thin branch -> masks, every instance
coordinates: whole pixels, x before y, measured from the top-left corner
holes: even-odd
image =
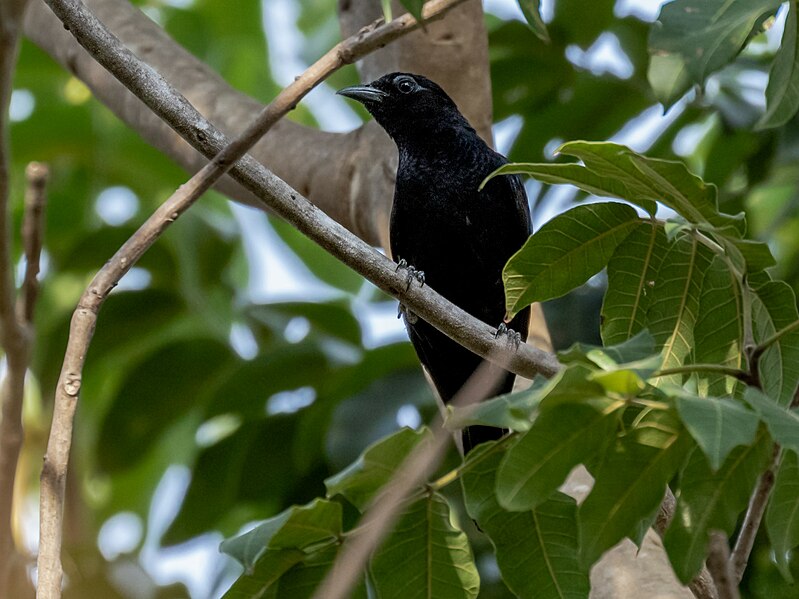
[[[700,571],[688,585],[690,590],[697,599],[719,599],[719,595],[713,579],[707,567],[703,565]],[[676,499],[671,489],[667,486],[665,495],[660,507],[656,520],[653,526],[653,530],[662,538],[671,522],[673,518],[676,508]]]
[[[0,386],[0,498],[0,595],[10,595],[12,586],[18,588],[25,583],[25,570],[14,545],[12,530],[14,490],[19,455],[23,440],[23,433],[21,417],[25,375],[28,363],[29,343],[26,327],[17,321],[14,307],[15,295],[11,254],[11,233],[9,208],[10,188],[10,171],[8,113],[12,88],[12,80],[17,60],[22,17],[26,6],[26,0],[11,0],[0,4],[0,345],[6,357],[6,374]]]
[[[719,594],[719,599],[740,599],[738,584],[733,574],[730,562],[728,541],[726,536],[722,531],[715,530],[710,532],[709,552],[707,563],[708,568],[712,576]]]
[[[78,40],[95,58],[149,105],[183,110],[184,123],[193,140],[212,141],[211,145],[222,149],[214,159],[169,198],[116,253],[97,274],[82,296],[72,318],[69,340],[56,392],[53,422],[41,479],[39,578],[38,597],[59,597],[62,575],[60,560],[64,490],[74,417],[82,379],[83,362],[92,337],[98,312],[107,296],[120,279],[171,224],[276,122],[316,85],[338,68],[418,27],[413,18],[406,15],[384,25],[374,24],[336,46],[277,96],[242,135],[230,143],[206,121],[166,81],[136,58],[78,0],[45,0]],[[484,355],[492,353],[493,359],[504,367],[526,371],[529,376],[536,372],[552,374],[560,367],[554,356],[525,346],[518,351],[503,341],[494,339],[492,329],[445,300],[428,287],[407,289],[404,273],[397,273],[392,262],[359,240],[316,208],[298,193],[247,156],[234,168],[249,174],[247,185],[276,212],[331,252],[436,326],[447,329],[457,341],[478,339],[471,348]],[[430,21],[463,0],[436,0],[425,6],[425,18]]]
[[[798,330],[799,330],[799,320],[797,320],[784,327],[759,344],[753,349],[752,354],[753,359],[759,358],[767,349],[786,335]]]
[[[732,377],[744,381],[748,380],[749,374],[741,369],[726,366],[719,364],[686,364],[686,365],[670,368],[660,370],[651,375],[651,378],[677,374],[702,373],[717,373]]]
[[[730,558],[730,566],[736,583],[740,582],[747,566],[759,527],[767,506],[769,497],[775,481],[776,473],[781,457],[781,446],[775,442],[773,449],[771,461],[766,471],[761,474],[756,487],[751,497],[740,533],[736,541],[734,549]]]
[[[419,444],[404,461],[362,517],[357,529],[347,537],[332,567],[313,595],[313,599],[347,599],[364,571],[369,558],[389,532],[399,516],[405,502],[433,472],[442,459],[452,433],[443,427],[443,419],[439,412],[432,426],[433,437],[429,442]],[[485,361],[475,372],[451,401],[449,405],[462,406],[471,404],[490,394],[503,375],[502,371]]]
[[[492,355],[508,369],[529,379],[538,373],[550,375],[559,370],[560,365],[552,354],[523,345],[517,350],[503,339],[494,339],[495,329],[479,321],[425,286],[406,288],[405,279],[394,271],[396,265],[363,242],[307,201],[304,197],[249,156],[245,156],[229,170],[230,175],[259,198],[266,206],[316,243],[389,294],[400,299],[418,315],[482,357]],[[47,0],[48,4],[59,9],[57,14],[81,44],[105,67],[199,151],[211,158],[229,144],[228,139],[203,117],[173,88],[161,77],[126,49],[81,3],[74,0]],[[387,24],[372,28],[368,27],[339,45],[341,59],[354,60],[361,56],[357,49],[361,39],[365,36],[361,51],[371,50],[383,43],[374,37],[385,30],[391,39],[410,30],[411,26]],[[430,21],[463,0],[434,0],[424,5],[425,20]]]
[[[40,268],[40,259],[44,234],[44,209],[46,205],[45,187],[49,176],[49,170],[47,166],[40,163],[34,162],[29,164],[26,170],[27,184],[27,192],[25,198],[25,211],[23,219],[22,238],[26,262],[20,297],[18,299],[17,308],[18,320],[22,323],[31,324],[39,289],[38,276]]]

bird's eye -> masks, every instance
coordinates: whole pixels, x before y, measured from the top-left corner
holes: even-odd
[[[415,82],[411,79],[407,78],[403,78],[396,82],[396,86],[399,91],[405,94],[407,94],[415,90],[417,86]]]

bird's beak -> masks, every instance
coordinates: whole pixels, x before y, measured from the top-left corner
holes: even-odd
[[[370,85],[357,85],[344,88],[338,91],[337,94],[354,99],[364,104],[377,103],[381,103],[388,95],[387,93]]]

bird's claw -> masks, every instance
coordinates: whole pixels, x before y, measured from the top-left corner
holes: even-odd
[[[507,336],[509,345],[511,342],[517,350],[521,343],[521,334],[513,329],[508,328],[504,322],[500,323],[495,334],[495,339],[502,335]]]
[[[425,274],[423,270],[418,270],[413,266],[408,264],[408,262],[404,259],[400,259],[395,270],[395,273],[401,269],[406,269],[406,291],[409,290],[411,283],[414,279],[420,283],[420,287],[423,287],[425,283]]]
[[[407,308],[404,304],[400,303],[398,306],[398,312],[397,317],[398,319],[404,315],[407,323],[413,325],[418,321],[418,316],[414,313],[407,309]]]

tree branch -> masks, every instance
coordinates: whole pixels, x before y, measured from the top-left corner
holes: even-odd
[[[775,442],[770,464],[760,477],[757,485],[751,497],[742,526],[730,559],[730,567],[736,585],[741,581],[747,565],[761,521],[766,509],[770,493],[774,485],[777,470],[781,456],[781,446]]]
[[[740,599],[740,595],[738,589],[738,585],[731,568],[728,541],[726,535],[722,532],[717,530],[710,533],[709,552],[707,563],[708,568],[712,576],[719,594],[719,599]]]
[[[419,444],[404,461],[364,514],[352,535],[348,536],[328,573],[313,595],[313,599],[347,599],[364,571],[367,561],[390,531],[399,516],[405,501],[428,479],[440,462],[451,436],[451,432],[444,428],[442,414],[438,413],[432,426],[433,436],[429,442]],[[502,371],[484,361],[451,401],[449,405],[460,406],[469,405],[490,394],[502,376]]]
[[[23,442],[23,432],[21,419],[25,374],[28,365],[29,341],[26,327],[17,321],[14,307],[15,291],[13,276],[14,270],[11,255],[11,234],[9,213],[10,175],[8,112],[12,88],[12,80],[17,60],[22,19],[26,6],[26,0],[13,0],[0,4],[0,345],[5,354],[7,371],[0,387],[0,470],[0,595],[10,596],[12,587],[18,588],[26,578],[24,565],[15,549],[12,529],[14,487],[20,450]]]
[[[46,203],[45,187],[49,176],[49,170],[46,165],[34,162],[28,165],[26,172],[28,186],[25,201],[25,210],[23,221],[22,238],[26,262],[20,297],[17,304],[17,310],[18,320],[22,323],[28,324],[32,323],[34,310],[38,294],[39,286],[37,277],[40,269],[40,261],[44,232],[44,210]]]
[[[371,244],[387,246],[386,235],[397,153],[391,140],[372,122],[347,134],[318,131],[284,119],[252,149],[252,155],[340,223]],[[386,70],[411,69],[432,77],[451,93],[463,111],[482,132],[490,134],[490,85],[487,66],[487,44],[480,0],[465,0],[444,19],[426,25],[426,31],[417,31],[380,52],[379,64]],[[160,27],[127,0],[85,0],[88,7],[138,56],[172,83],[198,110],[228,136],[235,136],[256,117],[263,105],[229,86],[218,74],[175,42]],[[93,60],[90,54],[84,51],[43,2],[33,2],[25,22],[26,35],[90,87],[94,95],[142,137],[193,174],[220,150],[198,152],[173,132],[181,127],[174,119],[155,114]],[[263,204],[249,191],[229,178],[223,178],[217,187],[230,197],[263,208]],[[362,17],[373,0],[349,0],[347,11],[353,26],[346,38],[374,20]],[[421,44],[425,52],[412,50]]]
[[[72,319],[67,349],[57,388],[53,422],[41,479],[39,579],[39,597],[59,597],[62,573],[59,557],[61,545],[64,490],[75,410],[81,384],[83,363],[102,303],[119,280],[172,222],[232,166],[243,182],[273,210],[380,287],[395,296],[432,324],[449,329],[452,337],[461,342],[471,338],[482,355],[491,354],[494,360],[504,366],[527,371],[528,376],[536,372],[553,373],[560,367],[553,355],[525,346],[517,351],[492,337],[492,329],[445,300],[428,287],[406,289],[404,273],[397,273],[392,262],[355,237],[251,158],[246,156],[236,165],[237,158],[304,95],[337,68],[414,27],[414,21],[403,16],[391,23],[372,27],[341,43],[281,93],[243,134],[230,143],[160,76],[142,63],[128,50],[77,0],[46,0],[52,9],[86,49],[150,107],[167,111],[182,110],[181,132],[213,148],[221,148],[219,155],[166,201],[120,249],[97,274],[81,298]],[[461,0],[435,0],[425,6],[425,17],[433,18]]]

